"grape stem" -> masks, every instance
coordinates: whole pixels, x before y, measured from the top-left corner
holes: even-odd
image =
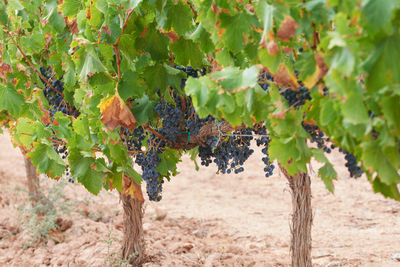
[[[46,137],[47,140],[58,144],[63,144],[61,145],[67,144],[67,142],[59,140],[57,140]],[[33,136],[33,134],[27,133],[25,133],[21,132],[20,134],[22,135]]]
[[[121,38],[127,26],[128,21],[133,12],[133,9],[131,8],[126,11],[127,15],[123,25],[123,27],[120,35],[113,46],[116,58],[117,69],[118,75],[118,80],[122,79],[121,78],[120,61],[119,44]]]
[[[161,135],[149,126],[147,122],[146,124],[143,125],[143,127],[151,132],[156,136],[161,139],[165,141],[167,141],[165,137]]]

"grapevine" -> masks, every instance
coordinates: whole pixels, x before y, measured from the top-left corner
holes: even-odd
[[[343,154],[351,177],[364,177],[371,183],[373,190],[400,201],[400,151],[399,92],[400,24],[400,1],[356,1],[350,5],[345,1],[171,1],[77,1],[15,1],[0,2],[0,124],[9,129],[13,142],[42,174],[57,179],[64,175],[82,185],[91,193],[97,194],[102,190],[118,190],[127,205],[132,200],[144,202],[139,184],[144,180],[149,200],[161,201],[163,185],[178,173],[177,165],[184,154],[219,173],[232,175],[245,172],[244,163],[255,155],[253,143],[261,149],[264,172],[259,176],[271,177],[277,165],[288,179],[293,193],[297,188],[307,190],[295,177],[302,178],[306,186],[308,166],[313,158],[322,163],[317,172],[329,191],[333,192],[337,174],[330,160],[332,150],[338,148]]]

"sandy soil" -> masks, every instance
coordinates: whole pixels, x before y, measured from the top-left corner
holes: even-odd
[[[216,175],[214,167],[201,169],[196,173],[193,163],[186,157],[179,165],[180,174],[165,184],[163,198],[160,203],[145,202],[146,210],[144,222],[145,235],[149,260],[144,266],[289,266],[290,260],[289,254],[291,198],[286,180],[278,171],[267,180],[262,174],[261,155],[256,155],[246,166],[246,171],[239,175]],[[25,189],[25,169],[21,153],[10,144],[9,135],[5,134],[0,137],[0,266],[108,266],[112,258],[117,266],[115,259],[120,249],[122,210],[117,192],[102,192],[97,196],[90,195],[78,184],[68,184],[65,188],[63,201],[71,203],[70,215],[61,215],[63,219],[73,221],[73,226],[53,240],[24,249],[29,237],[22,223],[23,218],[17,208],[28,201]],[[363,178],[356,180],[349,178],[346,169],[338,167],[339,179],[335,183],[336,190],[334,196],[328,192],[319,178],[312,171],[312,183],[314,220],[313,229],[313,248],[312,253],[314,266],[400,266],[392,257],[400,251],[400,203],[393,201],[372,193],[371,185]],[[344,166],[343,156],[334,152],[331,157],[336,166]],[[41,185],[44,190],[53,187],[54,182],[42,177]],[[317,169],[314,162],[310,169]]]

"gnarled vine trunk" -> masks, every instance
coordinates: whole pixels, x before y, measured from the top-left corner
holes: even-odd
[[[35,203],[41,200],[40,186],[39,182],[39,178],[37,174],[36,169],[28,157],[24,156],[25,167],[26,171],[27,182],[28,190],[29,197],[32,202]]]
[[[36,206],[39,205],[37,211],[38,215],[42,215],[46,214],[49,210],[54,209],[53,203],[50,202],[50,201],[44,194],[41,190],[39,177],[36,171],[36,169],[33,165],[29,158],[28,158],[24,155],[25,168],[26,172],[28,192],[30,201],[32,206]]]
[[[134,266],[141,266],[144,261],[145,257],[145,244],[144,240],[143,233],[142,221],[144,212],[143,209],[143,202],[126,194],[120,193],[120,196],[123,206],[124,213],[123,218],[123,230],[124,234],[122,248],[122,257],[127,260]]]
[[[280,166],[281,171],[282,171],[287,179],[288,179],[292,197],[292,210],[293,210],[291,226],[291,245],[290,247],[292,259],[292,267],[312,267],[312,262],[311,253],[312,243],[311,232],[313,216],[312,217],[311,196],[311,181],[309,175],[306,173],[300,173],[293,176],[290,176],[284,168]]]

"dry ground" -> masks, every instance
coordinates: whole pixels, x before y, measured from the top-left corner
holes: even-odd
[[[179,165],[180,174],[165,184],[163,198],[160,203],[145,202],[146,209],[144,225],[149,262],[144,266],[286,266],[290,263],[289,251],[291,199],[287,183],[278,170],[268,180],[262,176],[263,168],[260,154],[253,156],[244,173],[237,175],[215,175],[215,167],[203,168],[196,172],[193,163],[186,157]],[[23,219],[17,208],[26,201],[24,164],[21,153],[11,145],[9,136],[5,134],[0,137],[0,266],[107,266],[108,262],[120,249],[122,210],[116,193],[103,191],[97,196],[90,195],[79,184],[68,184],[64,191],[65,201],[73,204],[70,208],[71,215],[62,215],[63,219],[72,219],[73,225],[59,238],[64,242],[48,241],[46,245],[39,244],[23,249],[29,238],[22,225]],[[340,178],[335,183],[335,195],[330,194],[316,175],[312,172],[313,209],[314,213],[312,257],[315,266],[400,266],[391,256],[400,252],[400,203],[393,201],[372,193],[371,185],[363,178],[356,180],[350,179],[344,167],[337,167]],[[334,152],[331,157],[336,166],[344,166],[343,156]],[[44,189],[53,186],[54,182],[43,178],[41,184]],[[315,162],[311,167],[316,168]]]

